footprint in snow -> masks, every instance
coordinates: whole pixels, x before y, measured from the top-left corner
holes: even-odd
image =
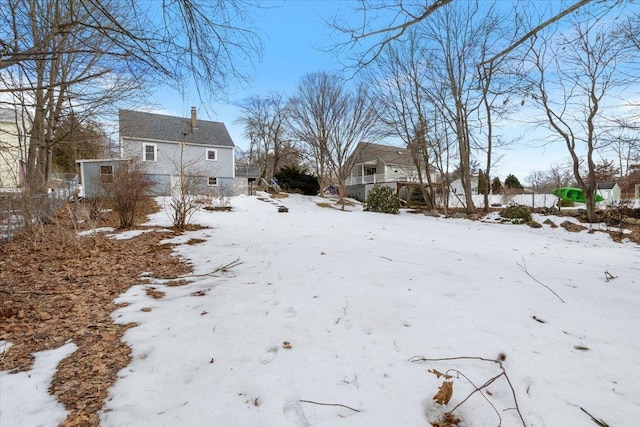
[[[308,427],[309,423],[307,420],[301,407],[299,401],[295,400],[290,400],[285,403],[283,409],[283,413],[286,419],[292,427]]]
[[[297,315],[297,311],[295,310],[293,306],[288,306],[287,308],[283,309],[283,312],[285,316],[291,318],[296,316]]]
[[[260,362],[263,364],[267,364],[273,361],[275,358],[277,354],[279,347],[275,346],[273,346],[268,349],[266,353],[263,354],[260,358]]]

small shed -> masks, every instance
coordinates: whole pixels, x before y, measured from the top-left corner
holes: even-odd
[[[617,182],[608,182],[606,183],[599,183],[597,186],[597,193],[604,198],[603,203],[609,205],[619,203],[621,199],[621,189]]]
[[[79,196],[88,199],[104,197],[104,184],[112,182],[113,178],[114,172],[122,162],[131,160],[130,159],[117,158],[113,159],[85,159],[76,161],[79,167],[79,179],[80,189]]]

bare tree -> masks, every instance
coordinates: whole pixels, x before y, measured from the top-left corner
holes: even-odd
[[[475,212],[471,189],[472,169],[471,171],[472,151],[476,143],[474,139],[478,131],[478,111],[488,90],[483,89],[481,77],[477,71],[477,66],[489,50],[497,20],[490,7],[473,2],[461,2],[434,13],[429,21],[425,22],[421,35],[428,40],[431,55],[425,59],[430,65],[430,78],[424,85],[430,100],[456,136],[458,152],[460,178],[465,194],[465,204],[467,213]]]
[[[108,52],[111,57],[126,60],[133,72],[147,71],[165,83],[173,84],[177,88],[182,88],[186,78],[197,82],[197,86],[215,97],[223,95],[231,81],[246,78],[238,65],[240,61],[252,62],[261,55],[262,43],[253,28],[251,11],[259,5],[243,0],[216,0],[208,2],[193,0],[180,0],[158,3],[133,0],[71,0],[66,2],[33,0],[5,0],[9,3],[0,13],[0,70],[12,67],[26,61],[53,59],[60,54],[91,52],[91,45],[61,48],[54,40],[85,32],[91,32],[109,40],[113,46]],[[38,37],[32,37],[29,26],[25,24],[23,14],[25,10],[39,19]],[[58,16],[54,19],[47,13],[57,9]]]
[[[481,106],[478,110],[478,120],[485,143],[479,142],[479,150],[485,152],[486,156],[483,175],[487,183],[491,182],[492,167],[500,160],[500,156],[496,156],[494,149],[504,147],[509,143],[499,133],[499,126],[495,125],[496,121],[504,120],[519,107],[520,102],[515,103],[511,100],[517,97],[522,85],[522,77],[518,68],[522,61],[514,61],[505,56],[499,56],[491,61],[482,60],[478,68],[478,85],[481,95]],[[493,19],[488,22],[487,31],[493,34],[487,41],[487,46],[481,48],[482,55],[489,55],[503,44],[508,44],[512,36],[508,34],[498,20]],[[484,211],[489,213],[489,195],[491,188],[489,184],[482,187]]]
[[[345,194],[345,183],[356,160],[352,155],[358,143],[368,143],[370,139],[379,135],[377,122],[378,114],[375,102],[370,96],[365,84],[357,84],[353,91],[349,90],[337,76],[322,72],[304,76],[299,83],[297,93],[290,99],[290,123],[294,135],[308,147],[315,165],[322,192],[327,183],[328,173],[335,179],[339,190],[340,203],[343,202]]]
[[[245,136],[250,140],[249,155],[249,161],[258,164],[262,170],[262,177],[270,181],[280,168],[282,159],[289,153],[288,147],[290,142],[287,134],[288,130],[287,123],[287,100],[282,93],[273,93],[265,97],[252,96],[241,103],[242,113],[237,122],[243,125]]]
[[[304,75],[300,80],[296,92],[291,98],[289,104],[289,114],[291,130],[296,139],[302,142],[309,149],[309,157],[313,164],[320,186],[321,196],[328,182],[329,167],[328,147],[332,132],[331,127],[335,120],[333,116],[340,93],[341,84],[337,76],[322,72]]]
[[[448,125],[446,117],[441,110],[435,109],[432,113],[430,124],[428,128],[427,137],[428,144],[432,149],[433,156],[429,157],[438,171],[440,176],[440,181],[439,192],[444,215],[448,215],[449,203],[450,169],[456,150],[456,138],[454,133]]]
[[[91,13],[81,7],[81,0],[70,0],[65,3],[52,0],[12,0],[13,34],[17,37],[36,41],[47,40],[48,52],[21,60],[13,66],[4,69],[0,76],[5,90],[10,94],[12,107],[19,110],[32,126],[28,141],[24,141],[25,151],[26,181],[31,191],[42,192],[46,185],[51,169],[52,158],[51,154],[58,138],[56,131],[62,118],[73,114],[80,123],[93,114],[102,106],[109,105],[121,96],[125,96],[138,88],[137,77],[127,74],[121,63],[115,61],[109,52],[117,47],[113,40],[87,26],[68,23],[75,22],[85,22],[91,18]],[[59,32],[59,25],[68,29],[63,32]],[[112,5],[107,1],[103,5]]]
[[[635,49],[640,50],[640,33],[638,32],[638,28],[640,25],[640,13],[636,12],[628,17],[622,26],[623,34],[635,48]]]
[[[252,60],[260,52],[261,46],[247,19],[249,5],[243,1],[217,1],[206,3],[183,0],[161,3],[161,9],[150,3],[133,0],[7,0],[9,5],[0,12],[0,76],[4,84],[1,90],[13,96],[12,103],[21,108],[32,124],[30,139],[25,155],[27,182],[36,191],[42,191],[50,173],[51,151],[56,142],[54,133],[60,119],[73,109],[77,116],[89,117],[106,106],[111,106],[134,93],[142,95],[143,83],[157,79],[181,89],[188,78],[196,81],[200,93],[218,97],[224,94],[229,82],[244,77],[239,71],[238,59]]]
[[[419,186],[428,209],[433,209],[435,201],[435,183],[432,177],[431,152],[438,147],[430,145],[428,116],[433,108],[422,86],[429,77],[429,66],[424,59],[429,56],[427,49],[414,29],[409,29],[406,43],[395,45],[388,45],[385,50],[376,60],[376,68],[368,74],[371,87],[374,88],[380,109],[380,118],[388,130],[389,136],[394,136],[402,140],[410,152],[417,171]]]
[[[328,114],[334,119],[330,122],[330,130],[327,148],[327,158],[333,174],[337,181],[339,193],[339,200],[344,210],[345,184],[357,159],[353,154],[358,144],[370,142],[370,140],[379,136],[378,115],[376,101],[369,94],[366,84],[361,83],[352,92],[342,86],[338,89],[338,98],[334,107],[335,111]]]
[[[384,0],[360,0],[359,5],[355,8],[355,12],[362,15],[361,24],[355,26],[346,24],[335,18],[330,26],[347,36],[347,40],[339,45],[336,49],[354,50],[358,52],[356,58],[356,68],[361,69],[371,65],[384,50],[386,46],[402,39],[409,28],[429,23],[437,13],[467,0],[448,0],[412,1],[398,0],[391,2]],[[512,52],[546,28],[593,2],[595,0],[580,0],[570,5],[560,4],[559,8],[551,8],[541,16],[538,22],[526,26],[519,20],[516,3],[513,8],[513,27],[517,27],[519,34],[506,46],[502,50],[483,60],[483,65],[494,61]],[[527,2],[528,6],[538,6],[533,2]]]
[[[593,222],[597,220],[595,213],[595,196],[597,188],[595,153],[603,147],[603,123],[607,122],[608,101],[632,82],[620,71],[625,60],[633,60],[628,44],[615,24],[603,21],[602,17],[593,16],[591,20],[574,23],[570,29],[553,37],[542,39],[530,52],[534,73],[535,92],[530,96],[541,109],[548,127],[558,139],[564,142],[572,159],[573,176],[584,193],[588,221]],[[583,163],[586,169],[584,174],[579,170]]]
[[[572,167],[570,163],[567,164],[557,164],[553,165],[547,170],[534,170],[525,178],[525,182],[530,188],[536,192],[551,193],[552,189],[573,186],[575,181],[572,171]]]
[[[170,189],[169,214],[172,220],[174,228],[179,231],[184,231],[189,224],[193,216],[202,206],[202,196],[205,196],[205,174],[197,166],[197,162],[189,152],[192,147],[187,146],[184,142],[181,142],[177,154],[177,158],[173,159],[173,166],[176,174],[171,176]]]

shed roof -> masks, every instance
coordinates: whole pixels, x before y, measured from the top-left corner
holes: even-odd
[[[233,142],[224,123],[201,120],[197,120],[197,128],[191,130],[191,118],[185,118],[127,110],[119,110],[119,130],[121,138],[158,140],[163,141],[170,141],[209,145],[235,147]]]
[[[614,182],[607,182],[605,183],[598,183],[597,185],[597,189],[608,190],[612,189],[615,187],[616,183]]]

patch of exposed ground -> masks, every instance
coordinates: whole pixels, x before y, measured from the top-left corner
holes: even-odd
[[[140,274],[161,278],[175,278],[190,272],[189,266],[171,254],[172,246],[158,244],[172,235],[164,231],[150,231],[128,240],[115,240],[99,234],[78,237],[70,219],[70,209],[62,209],[57,217],[33,234],[24,235],[0,247],[0,339],[13,343],[12,347],[0,357],[0,370],[22,371],[30,369],[33,361],[32,353],[58,347],[71,340],[78,346],[77,350],[59,364],[50,390],[71,413],[62,426],[95,426],[99,424],[98,413],[107,395],[107,389],[115,382],[118,371],[130,362],[130,350],[122,341],[123,334],[131,325],[115,325],[110,316],[117,307],[112,300],[133,285],[145,283]],[[145,201],[138,215],[138,223],[143,222],[146,215],[159,209],[151,199]],[[94,227],[117,226],[117,215],[110,213],[97,223],[92,223]]]

